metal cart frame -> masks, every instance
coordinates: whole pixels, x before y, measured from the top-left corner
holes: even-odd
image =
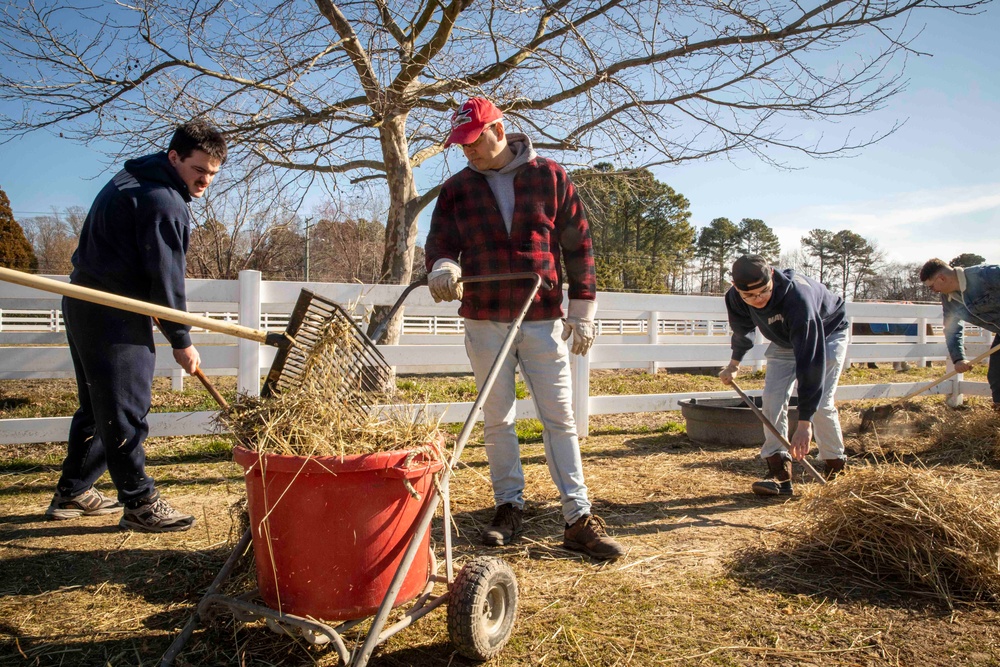
[[[406,550],[361,647],[353,652],[347,648],[342,635],[369,618],[351,620],[332,626],[314,620],[280,612],[250,601],[257,595],[255,590],[236,597],[223,595],[218,592],[250,545],[252,527],[245,532],[181,631],[161,658],[161,667],[170,667],[200,622],[210,621],[219,608],[227,608],[239,621],[264,620],[271,629],[289,634],[298,633],[313,645],[332,643],[342,662],[349,667],[365,667],[377,646],[443,604],[449,603],[449,633],[460,652],[475,659],[485,660],[499,652],[509,637],[517,612],[517,584],[512,571],[501,559],[480,556],[467,564],[456,577],[452,555],[452,519],[450,503],[450,477],[470,436],[480,410],[491,392],[503,361],[506,357],[535,296],[545,281],[536,273],[524,272],[491,276],[477,276],[460,279],[464,283],[497,281],[532,280],[532,287],[517,316],[511,323],[501,348],[458,436],[447,465],[443,470],[438,484],[433,486]],[[385,627],[394,602],[439,505],[443,501],[445,575],[439,576],[431,546],[431,571],[424,589],[395,624]],[[411,291],[426,284],[426,278],[407,286],[374,336],[376,340]],[[432,588],[439,583],[448,586],[443,594],[434,597]],[[461,609],[457,605],[464,598]]]

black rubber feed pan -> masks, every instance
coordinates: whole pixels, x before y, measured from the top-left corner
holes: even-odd
[[[681,411],[686,423],[687,436],[693,441],[701,444],[743,446],[761,446],[764,442],[764,426],[741,398],[728,398],[690,399],[680,401]],[[797,397],[792,397],[789,408],[789,433],[793,433],[797,423]],[[761,397],[753,397],[756,406],[762,407]]]

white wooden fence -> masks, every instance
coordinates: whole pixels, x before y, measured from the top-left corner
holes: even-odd
[[[680,400],[692,397],[732,396],[728,391],[624,396],[590,396],[589,385],[590,369],[643,368],[652,371],[665,368],[722,367],[730,358],[729,336],[723,300],[719,297],[610,293],[599,294],[599,338],[587,357],[573,357],[574,406],[581,435],[587,435],[590,415],[678,410]],[[190,280],[186,283],[190,312],[233,318],[246,327],[282,330],[301,288],[306,288],[342,304],[354,304],[354,315],[361,317],[374,306],[393,304],[404,289],[398,286],[262,281],[258,271],[244,271],[238,281]],[[59,315],[59,296],[0,281],[0,379],[73,377],[72,366]],[[399,345],[379,347],[398,373],[470,372],[455,303],[435,304],[426,289],[415,290],[406,301],[406,326]],[[916,323],[918,334],[911,336],[853,336],[848,353],[849,362],[908,362],[916,364],[946,358],[946,349],[940,332],[941,309],[936,304],[848,304],[848,316],[855,322]],[[239,391],[258,392],[261,375],[270,367],[275,350],[253,342],[196,330],[191,337],[199,348],[205,372],[210,375],[236,375]],[[69,417],[0,420],[0,444],[61,441],[68,430]],[[151,435],[198,435],[211,432],[213,412],[150,413]],[[840,386],[838,400],[899,397],[918,386],[914,383]],[[932,392],[949,395],[949,401],[956,405],[964,394],[989,395],[987,384],[965,381],[960,377],[937,386]],[[434,404],[424,407],[445,422],[463,422],[468,416],[472,403]],[[174,376],[175,387],[183,380],[169,353],[157,356],[157,374]],[[986,350],[991,339],[971,330],[967,338],[970,356]],[[758,344],[747,354],[744,364],[761,367],[766,346]],[[530,400],[518,401],[518,418],[534,417],[534,408]],[[930,324],[938,335],[927,334]]]

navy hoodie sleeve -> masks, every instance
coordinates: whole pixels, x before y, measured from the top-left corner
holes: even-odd
[[[798,384],[798,414],[800,420],[811,420],[817,409],[823,393],[826,364],[826,337],[822,318],[820,313],[802,292],[792,292],[786,297],[784,312],[785,321],[791,323],[790,336],[796,362],[796,376]]]
[[[756,326],[750,314],[749,307],[738,294],[735,289],[730,288],[725,295],[725,302],[730,326],[733,332],[731,339],[732,359],[740,362],[754,344],[753,336]]]
[[[186,310],[185,282],[186,264],[185,256],[189,238],[189,212],[186,205],[164,188],[150,193],[138,201],[136,232],[136,244],[143,256],[142,261],[150,286],[149,297],[152,302],[179,310]],[[165,320],[160,320],[161,328],[175,350],[191,346],[190,327]]]

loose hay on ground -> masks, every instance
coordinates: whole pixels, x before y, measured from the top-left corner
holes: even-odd
[[[958,472],[892,465],[858,468],[827,485],[806,491],[802,502],[788,506],[793,515],[783,528],[787,537],[770,551],[781,562],[777,569],[808,574],[813,578],[835,575],[852,578],[863,589],[935,597],[952,608],[961,603],[997,603],[1000,599],[1000,508],[995,491],[995,482],[968,470]],[[760,554],[748,554],[759,561]]]
[[[967,405],[957,409],[949,407],[941,400],[925,399],[907,404],[906,409],[895,414],[892,420],[871,433],[859,434],[851,444],[855,454],[866,455],[875,461],[911,461],[915,456],[928,465],[960,464],[982,466],[995,466],[1000,463],[1000,416],[991,409],[986,409],[973,398]]]

